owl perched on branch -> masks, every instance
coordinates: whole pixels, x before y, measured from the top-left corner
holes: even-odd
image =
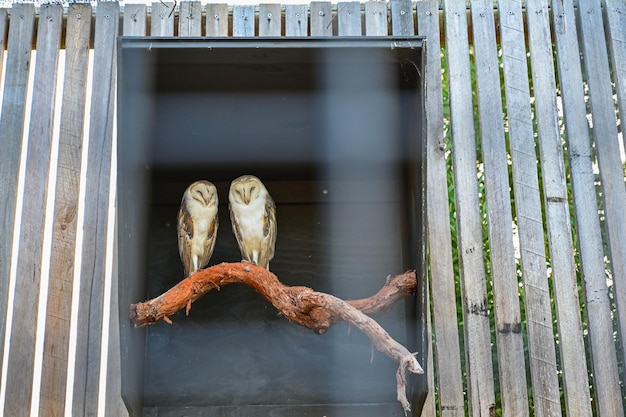
[[[218,196],[216,187],[210,181],[202,180],[192,183],[184,192],[178,214],[178,240],[179,254],[185,270],[185,276],[189,276],[208,264],[214,249],[219,224],[218,211]]]
[[[263,267],[269,270],[269,262],[274,256],[277,228],[274,202],[264,185],[257,177],[250,175],[244,175],[232,181],[229,193],[229,204],[231,223],[244,261],[250,262]]]

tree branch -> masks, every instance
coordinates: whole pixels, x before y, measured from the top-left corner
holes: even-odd
[[[397,375],[397,388],[398,400],[402,405],[406,414],[411,408],[406,396],[406,372],[422,374],[423,370],[413,354],[395,340],[374,320],[366,315],[387,312],[396,300],[414,293],[417,283],[414,271],[408,271],[392,278],[388,277],[386,284],[378,293],[365,299],[345,301],[329,294],[314,291],[310,288],[302,286],[287,286],[281,283],[273,273],[259,266],[243,263],[222,263],[200,271],[181,281],[165,293],[151,300],[130,306],[130,317],[136,327],[150,325],[162,320],[171,323],[169,316],[185,307],[188,315],[192,303],[206,293],[232,283],[242,283],[252,287],[284,315],[289,320],[312,330],[321,335],[337,322],[346,321],[363,331],[370,339],[377,350],[389,357],[399,364]]]

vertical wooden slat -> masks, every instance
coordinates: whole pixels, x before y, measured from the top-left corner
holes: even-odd
[[[619,334],[622,346],[626,346],[626,219],[623,214],[626,210],[626,188],[624,184],[624,173],[620,153],[614,103],[602,16],[602,12],[599,0],[590,0],[578,8],[584,67],[586,71],[593,125],[593,133],[600,172],[605,221],[611,267],[613,275],[613,288]],[[626,359],[626,349],[622,349],[622,354]]]
[[[510,142],[516,210],[524,287],[526,316],[534,410],[536,416],[546,416],[561,415],[560,401],[550,295],[547,276],[545,248],[535,146],[530,103],[530,95],[526,56],[522,9],[521,3],[511,0],[499,0],[500,31],[502,44],[506,100]]]
[[[338,36],[362,36],[361,9],[361,3],[357,1],[349,1],[347,2],[337,2],[337,14]]]
[[[494,305],[496,324],[496,341],[498,356],[498,366],[503,416],[527,416],[529,408],[526,390],[526,378],[520,304],[513,240],[511,199],[501,97],[498,56],[493,8],[493,3],[488,0],[474,0],[471,4],[471,10],[479,107],[480,131],[483,151],[483,159],[489,232],[491,271],[493,278]]]
[[[331,2],[321,1],[314,1],[310,3],[310,16],[311,36],[333,36],[333,27],[332,4]]]
[[[280,4],[259,4],[259,36],[280,36],[282,27],[281,22],[281,8]]]
[[[0,51],[4,51],[6,46],[6,38],[7,30],[8,14],[7,9],[0,8]],[[0,56],[0,78],[2,75],[2,71],[3,65],[4,55],[3,52]]]
[[[377,2],[372,1],[365,3],[365,20],[366,36],[385,36],[388,34],[387,15],[387,6],[385,2]]]
[[[74,273],[74,262],[81,163],[81,155],[86,98],[87,71],[92,10],[89,4],[80,3],[68,6],[64,80],[61,113],[54,213],[53,223],[51,257],[44,345],[42,379],[40,399],[40,415],[53,416],[60,416],[64,414],[66,388],[72,295],[72,285]]]
[[[6,309],[8,293],[9,270],[10,248],[12,236],[9,236],[6,232],[4,224],[0,223],[0,229],[3,233],[0,242],[0,321],[0,350],[2,350],[4,338]],[[0,79],[3,73],[4,51],[6,47],[8,27],[8,10],[0,7],[0,52]],[[4,157],[0,156],[0,172],[5,172],[4,164],[11,161],[5,161]],[[0,212],[6,215],[5,207],[0,207]],[[0,370],[2,363],[2,359],[0,359]]]
[[[577,230],[585,297],[585,311],[587,318],[587,326],[592,362],[595,407],[599,416],[619,416],[623,413],[618,371],[615,364],[617,360],[615,343],[608,342],[614,340],[610,304],[606,282],[603,247],[596,195],[594,170],[592,165],[593,159],[593,152],[590,145],[578,41],[577,27],[572,3],[553,0],[551,4],[559,74],[560,90],[562,97],[565,129],[570,167]]]
[[[98,408],[99,375],[101,354],[102,315],[104,291],[104,274],[111,159],[111,147],[113,123],[113,103],[115,95],[116,39],[118,33],[119,11],[119,2],[99,2],[95,28],[93,82],[90,113],[89,142],[87,161],[84,225],[85,244],[82,249],[79,302],[73,412],[74,415],[96,415]]]
[[[106,409],[105,416],[128,417],[129,413],[125,403],[121,396],[122,389],[121,387],[122,383],[120,375],[123,375],[121,362],[120,345],[120,317],[119,313],[118,260],[118,229],[115,225],[109,233],[113,233],[112,251],[113,255],[112,263],[111,288],[111,295],[110,299],[111,305],[109,322],[104,325],[108,325],[109,333],[109,352],[106,381],[107,381],[106,398]],[[117,211],[114,215],[114,223],[117,224]],[[115,193],[114,197],[116,202],[117,193]]]
[[[146,36],[146,27],[147,23],[146,20],[147,6],[143,4],[131,4],[124,5],[123,26],[122,34],[125,36]]]
[[[608,38],[607,42],[610,48],[610,55],[612,62],[613,71],[621,119],[622,121],[626,120],[626,3],[622,0],[603,0],[606,25]]]
[[[391,0],[392,32],[395,35],[411,36],[415,33],[411,0]],[[423,7],[419,4],[422,2],[417,2],[416,6],[423,9],[424,13],[430,13],[438,16],[438,11],[432,11],[429,6]],[[437,34],[437,38],[439,38],[440,34]],[[425,16],[430,16],[429,14]]]
[[[206,36],[220,37],[224,37],[228,36],[228,4],[207,4],[206,9]]]
[[[150,36],[174,36],[174,9],[175,5],[174,2],[153,2],[151,8],[151,27]]]
[[[308,32],[307,5],[285,5],[285,36],[295,36],[299,37],[303,36],[307,36]]]
[[[43,250],[43,235],[47,194],[47,181],[49,171],[57,69],[62,23],[63,7],[55,5],[41,6],[38,29],[37,46],[37,57],[33,85],[33,93],[31,113],[28,118],[29,125],[29,135],[25,173],[24,193],[15,289],[12,326],[7,374],[6,401],[4,405],[5,415],[16,416],[29,416],[33,387],[38,301],[41,278],[41,262]],[[19,19],[34,20],[34,8],[19,11]]]
[[[479,208],[476,166],[476,149],[471,86],[468,82],[470,71],[466,10],[464,2],[445,2],[445,28],[447,51],[452,143],[458,240],[458,247],[462,293],[467,372],[470,408],[470,415],[479,416],[487,416],[493,413],[495,406],[495,399],[491,353],[490,327],[485,278],[485,268],[483,259],[482,230]]]
[[[13,4],[9,28],[6,73],[4,84],[4,93],[0,117],[0,185],[0,240],[0,297],[0,347],[3,347],[4,336],[6,327],[6,315],[10,267],[12,252],[12,244],[17,196],[18,173],[21,150],[27,91],[27,85],[31,55],[31,49],[34,27],[35,9],[33,4]]]
[[[178,35],[181,37],[188,37],[201,36],[202,22],[202,6],[200,1],[184,1],[180,3],[179,16],[179,30]]]
[[[526,8],[528,41],[530,50],[535,101],[535,116],[538,132],[544,193],[544,206],[546,215],[559,337],[560,358],[562,366],[564,388],[566,393],[565,402],[568,416],[588,416],[592,414],[582,326],[571,229],[568,196],[556,98],[556,81],[554,70],[552,43],[549,21],[549,12],[547,0],[528,0]]]
[[[443,104],[440,49],[440,33],[437,1],[421,1],[416,3],[418,34],[426,37],[428,43],[426,48],[425,95],[426,120],[427,194],[427,227],[430,265],[433,321],[436,340],[434,347],[436,354],[438,389],[441,415],[447,417],[464,417],[464,400],[456,298],[449,216],[441,214],[449,212],[447,174],[443,122]],[[414,30],[412,24],[392,24],[393,35],[412,35]],[[392,23],[402,8],[395,7],[392,1]],[[434,367],[429,367],[430,374],[434,374]],[[434,393],[434,386],[429,386],[429,391]]]
[[[254,37],[255,33],[255,13],[254,6],[250,5],[235,5],[233,8],[233,37]]]
[[[426,292],[425,307],[426,311],[425,315],[426,319],[426,340],[428,344],[428,352],[426,365],[427,375],[426,373],[428,392],[422,408],[420,416],[427,417],[436,416],[436,406],[434,374],[434,358],[432,346],[432,322],[430,296],[428,289]],[[430,284],[427,280],[426,287],[430,288]],[[428,281],[428,276],[425,277]]]

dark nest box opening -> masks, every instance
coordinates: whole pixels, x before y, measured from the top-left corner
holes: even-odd
[[[132,415],[291,416],[315,415],[366,416],[404,416],[396,397],[396,363],[374,350],[366,335],[342,322],[321,336],[287,321],[268,303],[247,286],[231,285],[209,293],[193,304],[189,317],[183,311],[171,317],[173,324],[162,323],[135,330],[127,317],[130,304],[160,295],[184,277],[177,247],[176,217],[183,190],[197,179],[209,179],[218,187],[220,228],[210,265],[241,260],[229,219],[227,192],[231,181],[244,173],[259,176],[277,204],[278,239],[270,268],[286,285],[304,285],[348,300],[370,296],[384,285],[386,277],[411,269],[417,270],[418,290],[415,296],[399,301],[387,315],[374,318],[398,341],[419,354],[418,361],[425,367],[428,343],[425,334],[425,148],[423,94],[424,44],[419,37],[394,38],[166,39],[122,37],[118,46],[118,241],[119,293],[123,396]],[[410,376],[409,396],[414,413],[419,411],[426,394],[426,376]]]

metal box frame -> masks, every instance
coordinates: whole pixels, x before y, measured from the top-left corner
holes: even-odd
[[[220,229],[211,264],[239,259],[228,216],[227,194],[230,181],[239,175],[253,173],[262,179],[277,203],[278,233],[276,256],[269,266],[286,285],[304,285],[348,299],[370,296],[384,284],[386,276],[411,268],[417,271],[418,290],[414,298],[400,302],[388,315],[375,318],[426,366],[425,205],[424,41],[421,37],[347,38],[120,38],[118,44],[118,271],[123,397],[132,415],[224,415],[319,415],[400,416],[404,413],[395,398],[395,363],[372,350],[366,337],[340,323],[320,337],[287,321],[250,289],[233,285],[210,293],[194,304],[189,316],[172,316],[173,325],[162,323],[143,329],[134,329],[128,318],[128,305],[161,294],[183,277],[176,246],[176,213],[183,190],[192,181],[203,178],[216,183],[220,198]],[[413,376],[410,380],[410,396],[414,412],[420,409],[426,394],[426,376]]]

